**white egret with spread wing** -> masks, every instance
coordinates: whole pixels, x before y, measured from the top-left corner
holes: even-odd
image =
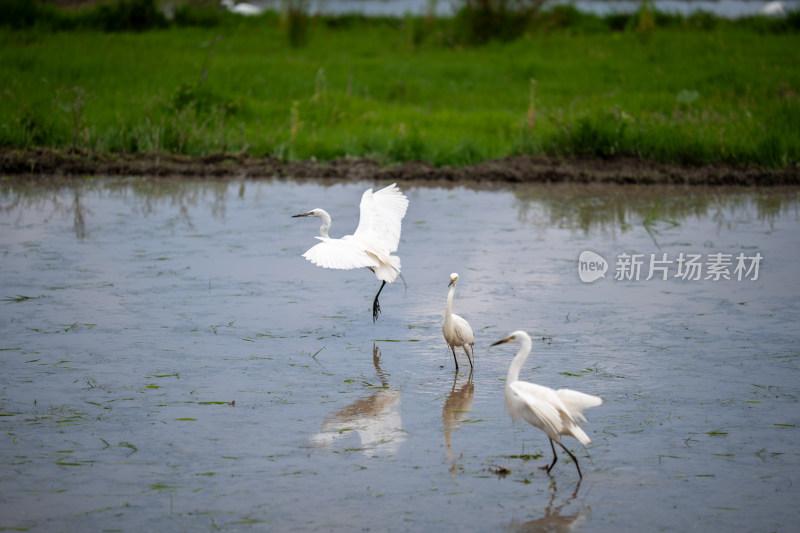
[[[460,316],[452,313],[452,305],[456,284],[459,277],[458,273],[451,273],[450,278],[449,289],[446,306],[445,317],[442,326],[443,334],[453,354],[456,369],[457,371],[459,367],[455,351],[455,347],[462,347],[466,354],[471,368],[473,368],[474,342],[474,337],[472,329],[466,320]]]
[[[331,217],[324,209],[316,208],[308,212],[297,214],[292,217],[316,217],[321,219],[320,235],[315,237],[321,241],[304,253],[303,257],[320,267],[340,269],[369,268],[382,283],[373,301],[373,321],[376,321],[381,311],[378,298],[384,286],[396,280],[398,276],[406,283],[402,275],[400,257],[391,254],[397,250],[401,233],[401,222],[407,210],[408,198],[393,184],[375,192],[371,189],[364,191],[360,204],[360,221],[354,233],[340,238],[331,238],[328,234],[331,224]]]
[[[582,411],[602,404],[602,398],[569,389],[552,390],[551,388],[519,380],[520,369],[527,359],[532,347],[531,338],[525,331],[517,330],[491,346],[512,342],[520,345],[520,349],[510,365],[507,377],[505,392],[505,407],[513,421],[523,419],[546,433],[549,439],[554,456],[552,463],[546,467],[548,475],[558,459],[553,442],[558,443],[574,461],[581,479],[582,475],[577,459],[561,442],[561,436],[572,436],[584,445],[592,442],[577,423],[586,421]]]

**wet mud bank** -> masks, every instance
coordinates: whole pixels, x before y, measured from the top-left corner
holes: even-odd
[[[779,169],[721,164],[698,166],[684,166],[630,158],[581,158],[565,159],[525,156],[503,158],[463,167],[446,166],[436,167],[426,162],[417,161],[386,165],[370,158],[342,158],[324,162],[306,160],[288,162],[272,157],[255,157],[245,154],[218,154],[202,157],[192,157],[170,154],[115,154],[78,150],[62,150],[40,149],[22,150],[0,149],[0,175],[22,178],[37,178],[49,176],[142,176],[171,177],[180,176],[230,178],[324,178],[343,180],[388,179],[402,181],[492,183],[553,183],[560,182],[583,183],[773,186],[782,185],[800,185],[800,167],[795,166]]]

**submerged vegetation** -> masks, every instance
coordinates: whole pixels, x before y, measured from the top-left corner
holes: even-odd
[[[74,12],[28,1],[0,0],[0,146],[17,149],[40,147],[77,148],[106,152],[163,152],[196,156],[222,152],[278,157],[285,160],[363,156],[386,162],[425,160],[437,165],[464,165],[511,155],[587,156],[605,158],[628,156],[684,164],[722,162],[780,168],[800,163],[800,53],[796,45],[800,22],[797,12],[779,19],[756,17],[728,20],[700,12],[689,16],[661,14],[644,3],[639,13],[593,16],[568,7],[544,8],[530,1],[527,11],[504,12],[498,24],[477,25],[474,11],[494,4],[472,0],[454,17],[412,16],[397,18],[367,18],[359,16],[308,16],[301,11],[240,18],[207,4],[178,6],[168,19],[151,0],[130,0]]]

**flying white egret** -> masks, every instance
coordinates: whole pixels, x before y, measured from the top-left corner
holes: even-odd
[[[372,271],[382,283],[373,301],[373,321],[376,321],[381,311],[378,298],[384,286],[396,280],[398,276],[406,283],[400,271],[401,267],[400,258],[390,254],[397,251],[401,232],[401,222],[407,210],[408,198],[393,184],[375,192],[370,188],[363,193],[360,204],[360,218],[358,226],[353,234],[338,239],[328,237],[328,231],[331,226],[331,217],[325,210],[317,208],[292,217],[316,217],[321,219],[320,234],[316,238],[321,241],[303,254],[306,259],[323,268],[349,269],[365,267]]]
[[[455,347],[459,346],[463,348],[468,358],[471,368],[473,368],[474,341],[474,337],[472,329],[466,320],[460,316],[452,313],[452,303],[457,281],[460,276],[456,273],[452,273],[450,276],[449,290],[446,307],[445,316],[442,326],[443,335],[452,351],[457,371],[459,366],[455,352]]]
[[[554,390],[548,387],[519,380],[519,373],[531,350],[531,339],[525,331],[517,330],[491,346],[512,342],[520,344],[520,349],[510,365],[507,377],[505,392],[505,407],[513,421],[523,419],[546,433],[549,438],[554,457],[552,463],[544,469],[549,473],[558,460],[553,442],[557,442],[575,462],[580,478],[582,474],[577,459],[561,442],[561,435],[572,436],[585,446],[591,442],[585,432],[577,424],[586,420],[581,411],[602,404],[602,398],[568,389]]]

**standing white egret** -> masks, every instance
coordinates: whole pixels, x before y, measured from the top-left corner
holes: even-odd
[[[349,269],[365,267],[371,270],[382,283],[373,301],[373,321],[376,321],[381,311],[378,298],[386,282],[391,283],[399,277],[405,282],[400,271],[401,265],[399,257],[390,254],[397,251],[401,232],[401,222],[407,210],[408,198],[393,184],[375,192],[370,188],[363,193],[360,204],[360,218],[358,226],[353,234],[338,239],[328,237],[328,231],[331,226],[331,217],[325,210],[317,208],[292,217],[319,217],[322,222],[318,239],[322,242],[315,245],[303,254],[306,259],[323,268]]]
[[[455,352],[455,347],[458,346],[462,347],[468,358],[471,368],[473,368],[474,341],[474,337],[472,329],[466,320],[460,316],[452,313],[452,303],[457,282],[459,275],[453,272],[450,276],[449,290],[446,307],[445,316],[442,327],[444,337],[452,351],[457,371],[459,366]]]
[[[531,339],[525,331],[517,330],[491,346],[512,342],[520,344],[520,349],[511,363],[507,377],[505,392],[505,406],[513,422],[521,418],[546,433],[549,438],[554,457],[552,463],[545,467],[549,475],[558,458],[552,441],[557,442],[569,455],[575,463],[580,477],[583,478],[577,459],[561,442],[561,435],[572,436],[585,446],[591,442],[585,432],[577,424],[586,420],[581,411],[602,404],[602,398],[568,389],[553,390],[547,387],[519,380],[519,373],[531,350]]]

